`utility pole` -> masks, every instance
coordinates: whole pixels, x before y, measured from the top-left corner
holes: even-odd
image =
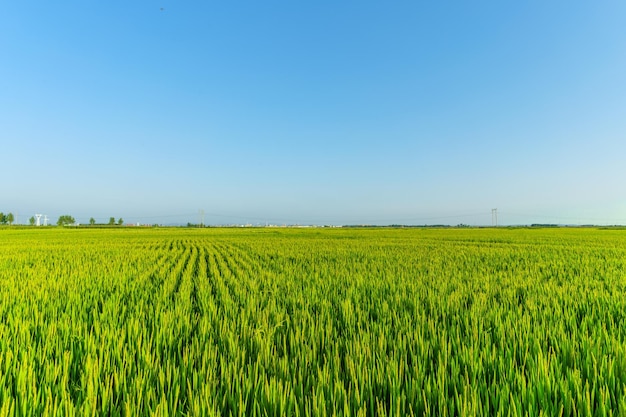
[[[493,208],[495,209],[492,209],[492,226],[497,227],[498,225],[498,219],[497,212],[497,208]]]

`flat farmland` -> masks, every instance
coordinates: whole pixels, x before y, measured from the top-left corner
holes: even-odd
[[[527,415],[603,416],[626,415],[626,229],[271,229],[174,229],[116,228],[112,229],[0,228],[0,416],[28,415],[211,415],[302,416],[347,415],[518,416]]]

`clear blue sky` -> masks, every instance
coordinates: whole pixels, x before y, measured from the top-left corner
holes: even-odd
[[[122,217],[127,221],[151,223],[198,222],[198,210],[205,210],[205,223],[408,223],[491,224],[491,208],[498,208],[500,223],[626,223],[626,3],[622,1],[395,1],[244,1],[232,2],[153,0],[123,1],[5,1],[0,10],[0,211],[18,213],[20,223],[35,213],[46,213],[55,221],[60,214],[70,214],[82,222]]]

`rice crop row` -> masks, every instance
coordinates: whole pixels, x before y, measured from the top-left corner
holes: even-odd
[[[419,229],[126,229],[108,230],[22,229],[0,229],[0,416],[61,415],[290,415],[435,416],[513,415],[608,416],[626,414],[626,234],[619,230],[573,229],[457,229],[441,230]]]

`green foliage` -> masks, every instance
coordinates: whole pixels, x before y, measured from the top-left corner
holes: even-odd
[[[34,226],[36,222],[36,220],[34,216],[32,216],[29,218],[29,222],[30,226]]]
[[[117,222],[117,224],[121,226],[122,224],[123,226],[123,219],[121,218],[119,218]]]
[[[96,224],[96,221],[92,216],[89,221],[89,224],[92,226]]]
[[[72,216],[68,215],[62,215],[58,218],[57,223],[58,226],[63,226],[72,225],[76,223],[75,220]]]
[[[9,213],[5,214],[1,212],[0,213],[0,225],[8,225],[6,224],[12,225],[15,220],[13,213]]]
[[[114,217],[110,217],[108,224],[112,226],[113,225],[115,225],[115,219]]]
[[[626,391],[626,232],[583,229],[384,229],[126,229],[17,229],[0,232],[0,393],[2,415],[294,415],[431,416],[624,415]]]

